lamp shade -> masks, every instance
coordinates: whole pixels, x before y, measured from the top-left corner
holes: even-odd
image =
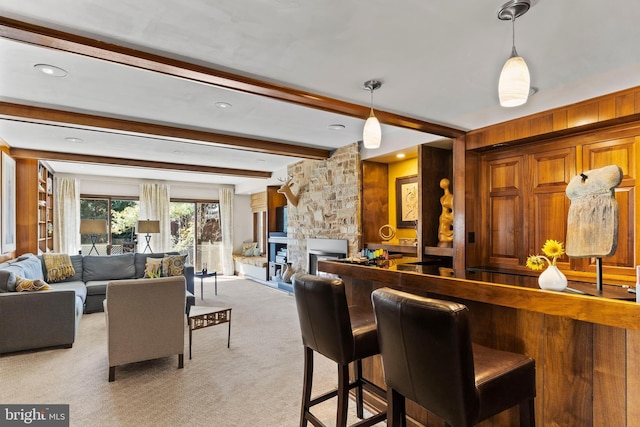
[[[160,231],[159,220],[140,220],[137,224],[137,232],[140,233],[159,233]]]
[[[80,225],[80,234],[107,234],[107,221],[98,219],[82,219]]]
[[[366,120],[363,131],[363,143],[365,148],[370,149],[376,149],[380,147],[381,139],[381,128],[380,124],[378,120],[373,113],[372,110],[370,117]]]
[[[528,68],[523,58],[519,56],[513,56],[508,59],[503,68],[499,80],[499,95],[500,105],[504,107],[513,107],[521,105],[527,102],[530,89],[530,76]]]

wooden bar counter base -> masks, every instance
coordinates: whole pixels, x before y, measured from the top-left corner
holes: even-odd
[[[399,271],[395,268],[379,268],[332,261],[319,261],[318,271],[339,275],[344,280],[349,304],[372,308],[370,296],[372,291],[381,287],[389,287],[421,295],[461,302],[469,307],[472,323],[472,334],[474,342],[496,349],[522,353],[535,358],[537,389],[535,408],[537,426],[580,427],[617,426],[640,427],[640,305],[634,302],[509,285],[436,276],[413,271]],[[442,421],[418,406],[407,401],[408,425],[444,426]],[[513,408],[480,423],[481,427],[510,427],[518,424],[518,408]],[[380,355],[363,361],[363,374],[381,387],[385,388]],[[385,403],[367,395],[367,402],[376,407],[384,407]]]

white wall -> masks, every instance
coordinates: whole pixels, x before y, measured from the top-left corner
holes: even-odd
[[[80,194],[91,195],[105,195],[121,197],[138,197],[140,184],[151,181],[140,179],[83,175],[55,174],[60,177],[73,177],[79,180]],[[253,222],[250,204],[250,195],[241,195],[235,194],[234,199],[233,240],[234,252],[239,252],[242,247],[242,242],[253,240]],[[208,200],[219,200],[219,187],[211,184],[170,181],[161,181],[170,186],[170,197],[177,199]]]

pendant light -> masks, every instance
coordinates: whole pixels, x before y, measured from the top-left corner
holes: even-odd
[[[499,95],[500,105],[504,107],[513,107],[521,105],[527,102],[530,90],[530,76],[528,68],[524,59],[518,55],[515,46],[515,19],[530,10],[530,0],[512,0],[502,5],[498,12],[498,18],[501,20],[512,20],[512,50],[510,58],[507,60],[500,75],[499,84]]]
[[[382,84],[380,81],[374,80],[365,81],[363,88],[371,92],[371,109],[369,118],[366,120],[363,131],[363,143],[365,148],[370,149],[376,149],[380,147],[381,139],[381,126],[373,111],[373,91],[380,88]]]

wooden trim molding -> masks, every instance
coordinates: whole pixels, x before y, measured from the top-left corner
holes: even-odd
[[[232,176],[236,176],[252,178],[271,178],[271,172],[225,168],[196,165],[137,160],[122,158],[84,155],[69,153],[35,150],[16,148],[10,149],[10,155],[17,159],[32,159],[95,163],[115,165],[148,168],[171,170]]]

